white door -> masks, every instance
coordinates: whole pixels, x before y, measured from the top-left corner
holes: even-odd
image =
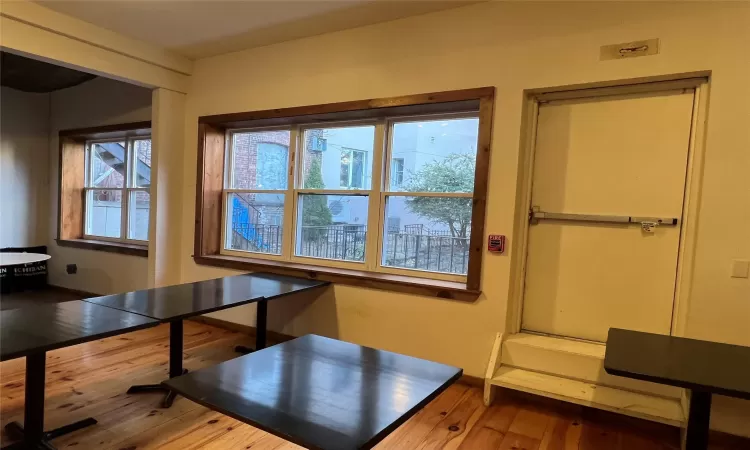
[[[525,330],[603,342],[611,326],[669,335],[671,325],[694,93],[693,89],[656,93],[601,97],[551,102],[539,106],[531,204],[543,212],[568,214],[676,218],[680,222],[675,226],[658,226],[651,232],[644,231],[639,224],[600,223],[583,220],[540,220],[529,225],[529,235],[522,326]]]

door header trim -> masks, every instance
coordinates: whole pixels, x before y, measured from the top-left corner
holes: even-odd
[[[668,81],[663,81],[604,87],[589,88],[531,94],[532,98],[541,103],[545,103],[553,101],[577,99],[594,97],[657,92],[685,89],[694,89],[707,82],[707,78],[699,77],[701,78],[690,78]]]

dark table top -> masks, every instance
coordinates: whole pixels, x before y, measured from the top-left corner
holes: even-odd
[[[365,347],[315,335],[307,335],[296,339],[164,382],[171,389],[193,401],[307,448],[333,450],[371,448],[438,395],[462,375],[461,369],[390,352]]]
[[[330,284],[326,282],[262,273],[253,273],[233,276],[197,282],[85,299],[85,301],[142,315],[164,321],[183,319],[195,316],[266,299],[273,299]]]
[[[61,348],[141,329],[156,326],[159,322],[142,316],[81,301],[70,301],[54,304],[47,304],[26,308],[0,311],[0,360],[3,361]]]
[[[612,328],[609,332],[606,348],[604,367],[607,373],[632,378],[701,391],[742,398],[750,400],[750,347],[655,334]]]

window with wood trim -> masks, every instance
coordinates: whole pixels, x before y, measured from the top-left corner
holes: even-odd
[[[317,267],[365,274],[369,273],[454,282],[468,290],[479,291],[492,107],[494,99],[493,87],[405,97],[205,117],[200,118],[198,192],[196,218],[196,257],[225,255],[236,261],[287,263],[312,272]]]
[[[86,142],[86,184],[84,190],[84,238],[110,240],[125,242],[134,241],[148,241],[149,207],[151,168],[151,137],[131,137],[123,140],[94,140]]]
[[[58,244],[105,250],[109,246],[117,246],[114,251],[144,255],[148,239],[152,153],[150,133],[150,122],[139,123],[74,130],[60,131],[60,215]]]

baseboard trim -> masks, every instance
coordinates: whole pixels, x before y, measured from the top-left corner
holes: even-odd
[[[87,298],[98,297],[102,295],[102,294],[95,293],[81,290],[74,289],[56,285],[48,284],[48,287],[54,289],[59,290],[75,295],[81,296],[81,298]]]
[[[256,327],[246,325],[206,316],[198,316],[187,320],[190,320],[232,331],[239,332],[254,337],[256,336]],[[484,378],[467,375],[462,375],[458,382],[469,386],[480,387],[484,386]],[[273,343],[279,343],[288,341],[294,339],[295,337],[287,334],[275,332],[269,330],[267,333],[269,341]]]
[[[460,378],[458,382],[469,386],[476,387],[483,389],[484,387],[484,382],[485,382],[484,378],[469,375],[464,374]]]
[[[256,327],[251,326],[206,316],[197,316],[187,320],[189,320],[202,323],[231,331],[238,332],[254,337],[256,336]],[[285,342],[296,338],[294,336],[269,330],[267,330],[267,340],[275,344]]]

